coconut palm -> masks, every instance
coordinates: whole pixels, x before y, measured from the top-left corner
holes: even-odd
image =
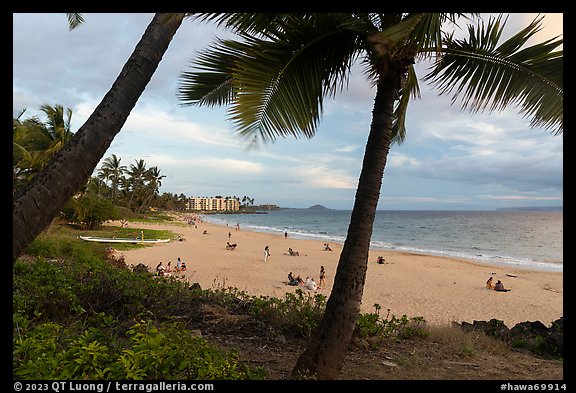
[[[540,18],[504,43],[498,44],[504,23],[498,18],[476,28],[469,27],[470,40],[457,40],[443,34],[442,27],[447,21],[456,22],[457,14],[388,14],[208,15],[204,17],[241,30],[238,40],[221,40],[199,55],[192,71],[182,73],[179,95],[183,103],[211,106],[229,104],[229,116],[241,136],[252,142],[275,140],[278,136],[313,137],[321,114],[324,97],[335,95],[346,86],[353,64],[360,58],[366,75],[375,89],[373,115],[350,223],[324,316],[294,368],[294,377],[337,378],[340,373],[360,308],[365,280],[370,240],[385,167],[392,142],[401,142],[405,136],[404,120],[410,96],[418,96],[417,78],[413,65],[418,60],[439,59],[435,67],[427,77],[430,82],[438,84],[441,93],[450,92],[451,86],[459,85],[455,96],[463,92],[463,102],[477,109],[491,102],[490,111],[520,102],[522,112],[533,119],[533,126],[545,124],[562,130],[562,52],[551,52],[563,41],[554,40],[522,49],[526,42],[540,27]]]
[[[183,21],[185,14],[156,14],[152,20],[112,86],[93,113],[70,140],[30,183],[18,190],[13,196],[13,263],[34,238],[47,227],[73,194],[84,186],[116,135],[121,129],[134,106],[150,80],[177,30]],[[71,29],[83,21],[79,14],[68,14]]]
[[[43,121],[34,116],[21,121],[20,118],[26,110],[22,111],[17,118],[13,119],[13,157],[14,189],[31,180],[54,156],[70,139],[73,134],[70,128],[72,109],[66,109],[66,116],[62,105],[44,105],[39,109],[46,114],[47,120]]]
[[[155,166],[150,168],[145,172],[144,177],[146,183],[145,187],[144,192],[145,197],[137,211],[141,211],[145,207],[150,207],[152,199],[159,195],[159,189],[161,186],[161,180],[167,176],[161,175],[159,169]]]
[[[47,118],[46,125],[49,132],[55,144],[63,145],[70,140],[73,135],[71,131],[71,127],[72,109],[68,108],[65,112],[63,105],[58,104],[54,106],[46,105],[42,105],[41,109],[45,114]]]
[[[135,164],[131,164],[127,172],[127,183],[129,191],[130,197],[128,203],[128,207],[134,211],[138,210],[133,207],[134,200],[142,202],[145,189],[147,171],[146,165],[143,159],[139,160],[135,160]]]
[[[13,119],[13,192],[31,180],[39,171],[45,163],[49,161],[50,153],[51,137],[44,124],[37,117],[33,117],[22,120],[21,119],[26,110],[22,110],[18,117]]]
[[[13,154],[13,163],[15,166],[22,157],[17,149],[18,148],[22,148],[28,151],[44,151],[48,150],[53,140],[44,123],[36,116],[26,118],[22,120],[21,118],[27,110],[23,109],[17,118],[13,118],[13,145],[14,149]]]
[[[123,176],[127,169],[126,166],[120,164],[121,160],[113,153],[112,156],[105,159],[101,167],[98,172],[98,177],[106,182],[110,180],[111,186],[111,202],[114,204],[120,182],[120,180]]]

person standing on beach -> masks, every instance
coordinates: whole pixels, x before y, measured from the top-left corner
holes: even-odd
[[[267,246],[269,245],[265,246],[264,253],[264,262],[267,262],[267,260],[270,255],[269,246]]]
[[[325,270],[324,266],[321,266],[320,271],[318,289],[319,289],[323,288],[325,285]]]

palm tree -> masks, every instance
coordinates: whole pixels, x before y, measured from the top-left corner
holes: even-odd
[[[111,181],[111,202],[114,204],[117,193],[120,180],[123,176],[127,169],[126,166],[120,164],[121,160],[113,153],[112,156],[105,159],[101,167],[98,172],[98,177],[105,181]]]
[[[150,80],[177,30],[183,21],[185,14],[156,14],[110,89],[96,109],[65,147],[61,149],[51,162],[29,183],[16,192],[13,197],[13,264],[36,236],[44,230],[62,209],[65,204],[74,193],[86,184],[98,163],[123,125]],[[68,14],[71,29],[82,21],[80,14]]]
[[[71,131],[71,127],[72,109],[68,108],[65,112],[62,105],[57,105],[53,106],[47,105],[42,105],[41,110],[46,114],[47,118],[46,126],[55,144],[60,144],[62,145],[69,141],[73,135]]]
[[[17,118],[13,118],[13,192],[31,180],[44,164],[49,161],[48,156],[49,147],[51,143],[51,138],[44,124],[36,117],[29,118],[22,120],[21,119],[26,110],[24,108]]]
[[[36,175],[71,138],[73,134],[70,128],[70,123],[72,115],[72,109],[66,109],[66,117],[64,114],[64,109],[62,105],[42,105],[41,110],[46,114],[47,120],[44,122],[34,116],[21,121],[20,117],[25,113],[24,109],[17,118],[13,119],[13,146],[14,190],[27,182],[28,182]]]
[[[161,180],[167,176],[161,175],[159,169],[155,166],[150,168],[145,172],[144,177],[146,182],[145,191],[146,196],[139,208],[138,211],[141,211],[145,206],[150,206],[150,201],[155,197],[159,196],[159,189],[161,186]]]
[[[458,92],[466,87],[464,103],[473,103],[477,107],[490,102],[492,110],[516,102],[522,103],[522,111],[533,118],[533,125],[548,124],[562,129],[562,52],[551,53],[562,41],[557,39],[521,50],[527,39],[539,28],[539,19],[502,44],[497,45],[503,26],[499,19],[479,28],[478,32],[471,26],[469,43],[442,36],[442,25],[447,21],[455,22],[458,15],[450,14],[317,14],[295,15],[270,14],[246,15],[207,15],[203,16],[239,30],[240,40],[219,41],[198,57],[193,71],[182,73],[179,95],[184,104],[211,105],[230,104],[229,114],[240,135],[251,141],[271,141],[278,136],[313,137],[322,109],[323,97],[334,95],[346,86],[352,65],[361,57],[365,73],[376,89],[372,120],[348,231],[324,315],[309,344],[298,360],[293,371],[294,377],[337,378],[340,373],[360,308],[365,280],[370,240],[385,167],[392,142],[401,142],[405,135],[404,121],[410,95],[418,96],[417,78],[413,65],[416,61],[435,57],[440,60],[427,78],[440,85],[442,93],[456,83],[461,83]]]
[[[146,165],[143,159],[139,159],[141,160],[136,160],[136,164],[131,164],[129,169],[127,172],[128,176],[127,183],[129,186],[130,200],[129,198],[128,206],[131,210],[136,211],[137,209],[132,207],[134,199],[136,198],[136,201],[142,201],[143,197],[143,193],[145,188],[146,175],[147,171]]]

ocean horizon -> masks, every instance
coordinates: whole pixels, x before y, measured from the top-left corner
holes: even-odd
[[[556,208],[508,208],[488,211],[446,210],[377,210],[370,246],[371,250],[390,250],[451,257],[469,260],[486,265],[516,267],[524,269],[557,272],[563,272],[563,210]],[[291,238],[320,240],[330,243],[344,243],[349,225],[351,210],[340,210],[321,208],[279,208],[281,209],[251,214],[205,214],[201,217],[208,222],[233,227],[239,224],[243,229],[282,235],[286,231]]]

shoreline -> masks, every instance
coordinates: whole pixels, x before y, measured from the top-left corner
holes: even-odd
[[[462,260],[466,260],[480,265],[493,266],[504,268],[516,268],[524,270],[540,271],[545,272],[563,273],[563,263],[559,263],[555,261],[537,260],[516,256],[498,255],[478,254],[474,255],[470,252],[447,250],[440,250],[410,247],[408,246],[384,246],[377,244],[381,242],[371,241],[370,249],[378,252],[393,251],[404,253],[411,253]],[[308,240],[315,240],[325,242],[344,244],[345,236],[335,235],[326,235],[304,232],[289,232],[295,239]],[[285,231],[274,227],[263,227],[247,226],[243,225],[254,232],[280,235]],[[222,216],[215,219],[209,218],[207,222],[217,225],[226,225],[227,223]],[[219,214],[215,213],[213,214],[203,214],[204,218]]]
[[[375,312],[375,303],[381,307],[380,314],[384,317],[388,312],[394,316],[422,317],[431,324],[447,324],[453,322],[500,319],[509,327],[521,322],[538,320],[548,326],[563,315],[563,273],[524,269],[514,266],[497,266],[478,263],[464,259],[392,250],[370,249],[361,312]],[[129,227],[170,230],[185,241],[176,241],[123,252],[128,266],[143,263],[153,271],[161,260],[165,266],[169,260],[174,267],[178,256],[188,264],[188,271],[176,273],[192,283],[197,282],[205,289],[234,287],[253,296],[283,297],[298,288],[311,295],[316,293],[329,296],[343,244],[330,242],[331,251],[323,251],[324,240],[292,238],[279,234],[254,231],[199,220],[195,226],[187,224],[187,218],[183,217],[180,222],[159,224],[129,223]],[[327,274],[325,287],[317,291],[286,285],[288,272],[302,277],[311,276],[317,283],[320,266],[324,266]],[[485,288],[485,282],[490,277],[501,279],[510,292],[501,293]],[[266,245],[270,245],[271,255],[265,263],[263,250]],[[239,245],[232,252],[226,249],[226,241]],[[299,256],[288,256],[288,248],[298,251]],[[381,255],[385,260],[385,264],[376,264],[376,258]]]

